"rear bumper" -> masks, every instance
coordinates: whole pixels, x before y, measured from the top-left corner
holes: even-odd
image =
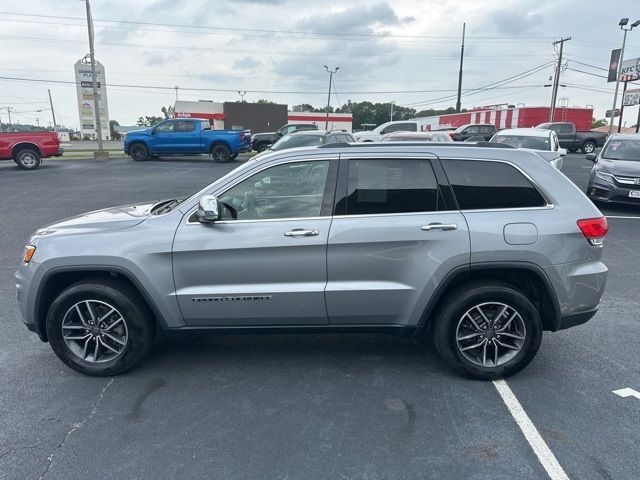
[[[250,152],[252,149],[252,145],[250,144],[242,146],[241,145],[238,149],[238,152],[241,153]]]
[[[554,331],[569,328],[586,322],[595,315],[605,289],[608,272],[607,267],[598,260],[589,260],[587,261],[548,266],[543,268],[556,294],[560,311],[559,315],[550,329]]]
[[[59,157],[63,155],[64,151],[64,149],[60,147],[60,148],[57,149],[57,151],[54,155],[55,157]]]
[[[562,330],[586,323],[597,313],[598,307],[585,311],[562,315],[559,317],[557,325],[556,330]]]

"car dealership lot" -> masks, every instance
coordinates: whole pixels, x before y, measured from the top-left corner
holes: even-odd
[[[75,214],[112,205],[178,196],[193,192],[238,165],[237,161],[221,165],[206,158],[170,158],[140,163],[127,159],[97,161],[45,161],[38,171],[22,172],[11,162],[0,163],[0,221],[0,455],[0,478],[179,478],[533,478],[548,476],[492,383],[465,380],[447,371],[426,338],[412,339],[372,335],[224,335],[164,340],[134,371],[112,379],[83,377],[64,366],[48,347],[22,326],[16,306],[13,275],[27,236],[40,225]],[[545,334],[542,347],[530,367],[506,381],[569,478],[634,478],[640,470],[640,459],[634,454],[640,441],[640,398],[615,396],[611,391],[629,387],[639,391],[637,294],[640,281],[640,208],[611,206],[602,209],[611,218],[604,259],[611,271],[601,310],[589,323],[566,331]],[[562,170],[584,190],[591,164],[581,155],[568,155]]]

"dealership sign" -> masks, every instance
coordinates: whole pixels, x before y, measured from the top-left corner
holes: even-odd
[[[90,58],[87,54],[84,58],[77,61],[74,66],[80,129],[83,136],[85,135],[95,138],[96,132],[94,105],[94,99],[92,74],[91,69]],[[110,136],[110,132],[107,99],[106,84],[104,68],[101,63],[96,61],[96,87],[102,134],[102,138],[106,139]]]
[[[640,57],[629,60],[623,61],[621,66],[620,77],[620,81],[632,81],[640,79]]]

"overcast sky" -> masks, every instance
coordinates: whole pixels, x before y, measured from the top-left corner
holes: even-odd
[[[534,69],[557,58],[551,41],[566,36],[574,37],[564,45],[568,68],[562,75],[559,97],[570,106],[594,105],[598,119],[612,106],[614,85],[596,75],[605,75],[608,64],[611,48],[618,48],[623,39],[617,23],[621,17],[640,17],[639,0],[442,0],[364,1],[344,0],[340,2],[294,0],[92,0],[96,37],[96,58],[104,64],[108,84],[142,85],[148,88],[108,87],[110,118],[129,126],[141,115],[160,115],[161,105],[174,105],[176,84],[182,100],[238,101],[237,90],[246,91],[245,100],[267,99],[292,106],[299,103],[326,104],[328,76],[322,65],[339,66],[331,101],[335,107],[349,100],[394,101],[399,105],[415,105],[416,109],[456,105],[448,96],[455,94],[462,22],[468,22],[463,89],[474,89]],[[2,24],[0,56],[0,76],[74,82],[73,64],[88,52],[84,4],[78,0],[53,3],[49,0],[3,0],[0,7]],[[51,121],[49,111],[35,112],[46,107],[47,89],[51,88],[58,122],[77,128],[79,121],[74,85],[0,79],[0,107],[12,106],[14,121],[46,124]],[[462,95],[463,108],[500,103],[549,105],[551,89],[543,87],[553,73],[552,65],[502,88]],[[628,35],[626,58],[640,57],[640,27]],[[634,107],[624,116],[628,125],[635,123],[639,108]],[[64,16],[68,19],[27,16],[23,14]],[[7,122],[6,110],[0,110],[1,120]],[[187,90],[191,88],[229,90],[225,91]],[[166,91],[149,87],[170,87]],[[152,23],[143,25],[121,21]]]

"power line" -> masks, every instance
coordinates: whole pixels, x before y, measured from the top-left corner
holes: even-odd
[[[455,92],[457,89],[436,89],[432,90],[412,90],[390,91],[352,91],[342,92],[343,95],[347,94],[351,95],[370,94],[401,94],[424,93],[451,92]],[[28,82],[47,83],[57,84],[78,85],[79,82],[64,80],[40,79],[34,78],[14,77],[0,76],[0,80]],[[259,90],[243,89],[249,93],[272,94],[320,94],[325,95],[327,91],[288,91],[266,90]],[[135,88],[159,90],[175,91],[175,86],[156,86],[148,85],[116,84],[104,84],[109,87]],[[188,87],[180,86],[180,90],[193,91],[199,91],[226,92],[237,93],[238,88],[225,89],[201,87]]]
[[[276,29],[262,29],[231,27],[225,27],[202,25],[193,25],[162,23],[146,22],[127,20],[121,20],[101,19],[95,18],[95,22],[115,23],[120,24],[173,27],[208,30],[217,30],[239,32],[254,32],[276,34],[297,34],[315,36],[367,37],[382,38],[405,38],[428,39],[447,39],[458,40],[457,36],[404,35],[393,35],[382,33],[361,33],[310,31]],[[47,18],[83,21],[85,19],[78,17],[34,14],[0,11],[1,15],[11,15],[25,17]],[[478,36],[476,37],[469,37],[475,39],[488,39],[511,40],[517,39],[536,40],[541,40],[541,37],[511,37],[489,36]]]
[[[499,88],[509,88],[502,85],[504,85],[525,78],[538,72],[548,67],[554,63],[548,62],[526,71],[522,72],[519,74],[508,77],[504,79],[484,86],[476,89],[469,89],[464,92],[465,96],[473,95],[488,90]],[[404,105],[405,107],[422,106],[432,105],[441,101],[447,101],[457,96],[447,96],[420,102],[416,102]],[[519,86],[518,88],[523,86]]]
[[[226,49],[196,46],[167,45],[149,44],[140,44],[117,42],[97,42],[96,40],[95,45],[114,46],[131,48],[166,49],[170,50],[207,51],[238,54],[237,53],[302,56],[342,57],[383,58],[406,59],[451,59],[451,57],[446,55],[408,55],[386,54],[361,54],[316,52],[288,51]],[[11,40],[20,40],[62,43],[71,44],[84,44],[84,41],[53,38],[35,37],[12,35],[0,35],[0,38]],[[495,58],[494,59],[522,58],[522,55],[475,55],[468,58],[475,59]],[[529,57],[548,57],[548,55],[526,55]]]

